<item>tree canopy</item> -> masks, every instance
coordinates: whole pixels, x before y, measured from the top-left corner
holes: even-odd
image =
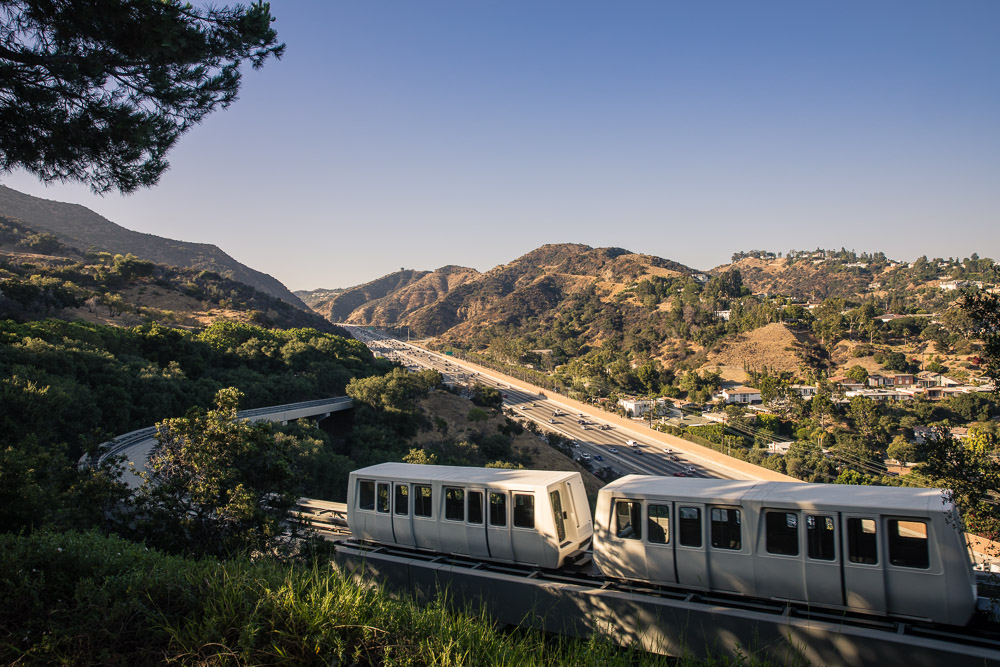
[[[271,423],[245,421],[237,418],[238,403],[242,395],[236,388],[224,388],[217,393],[215,409],[206,411],[194,407],[185,417],[165,420],[156,425],[157,443],[149,458],[151,473],[147,474],[140,492],[140,533],[158,546],[223,557],[239,553],[268,552],[285,543],[281,538],[284,518],[296,499],[292,449],[290,440],[275,437]]]
[[[88,183],[96,193],[116,190],[126,193],[155,184],[168,166],[165,156],[181,135],[218,107],[226,108],[237,99],[241,81],[240,67],[245,60],[258,70],[270,56],[281,57],[285,46],[278,43],[268,3],[199,9],[178,0],[106,0],[100,3],[30,0],[0,0],[0,172],[24,167],[45,181],[78,181]]]

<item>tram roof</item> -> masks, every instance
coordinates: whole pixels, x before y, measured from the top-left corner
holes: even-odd
[[[579,476],[579,472],[468,467],[427,465],[400,463],[384,463],[352,471],[352,475],[359,477],[370,477],[389,478],[398,481],[433,482],[449,482],[484,485],[501,483],[507,486],[546,486]]]
[[[668,499],[736,504],[744,499],[764,502],[778,506],[828,508],[863,511],[877,508],[881,510],[918,512],[949,511],[952,506],[941,489],[786,482],[737,481],[729,480],[630,475],[613,482],[602,489],[602,493],[618,493],[654,499]]]

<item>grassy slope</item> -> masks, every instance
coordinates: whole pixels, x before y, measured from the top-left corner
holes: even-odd
[[[187,664],[532,665],[599,665],[677,664],[639,651],[623,650],[600,638],[584,641],[547,637],[532,631],[504,632],[473,609],[464,614],[450,611],[441,599],[421,607],[408,598],[391,597],[376,587],[361,587],[316,561],[310,566],[268,562],[195,560],[167,556],[119,539],[79,533],[57,534],[41,533],[32,537],[0,536],[0,662],[7,664],[159,664],[177,661]]]

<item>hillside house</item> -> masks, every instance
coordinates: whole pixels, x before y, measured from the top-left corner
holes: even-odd
[[[671,410],[669,404],[666,399],[661,398],[654,400],[638,398],[623,398],[618,401],[618,405],[622,407],[628,415],[634,418],[642,418],[648,415],[652,408],[654,416],[663,416],[671,414]]]
[[[768,455],[783,455],[788,454],[792,442],[773,442],[767,444]]]
[[[911,400],[913,396],[904,393],[889,389],[862,389],[858,390],[845,391],[845,398],[849,399],[859,396],[867,398],[876,402],[883,403],[897,402],[904,400]]]
[[[817,394],[818,390],[816,386],[812,385],[791,385],[790,391],[804,400],[808,400]]]
[[[761,395],[759,390],[743,386],[739,386],[731,388],[723,388],[722,395],[727,404],[748,404],[761,402]]]
[[[914,442],[917,444],[924,444],[925,442],[938,440],[941,436],[941,429],[927,426],[918,426],[914,428]],[[967,438],[969,434],[969,429],[965,427],[951,427],[947,432],[949,436],[957,440],[963,440]]]
[[[921,387],[953,387],[960,386],[960,383],[941,374],[928,371],[921,371],[916,376],[916,384]]]

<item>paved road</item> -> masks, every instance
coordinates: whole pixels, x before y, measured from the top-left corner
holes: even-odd
[[[613,425],[601,419],[599,410],[586,414],[573,411],[559,404],[558,398],[541,397],[506,383],[496,374],[476,373],[458,360],[426,350],[415,345],[387,337],[362,327],[341,325],[369,347],[372,351],[405,364],[412,369],[431,368],[440,371],[448,382],[475,383],[496,387],[503,393],[505,406],[511,408],[521,417],[534,421],[546,429],[560,433],[577,443],[576,458],[589,459],[602,466],[606,465],[623,474],[631,473],[668,476],[680,475],[698,477],[733,478],[728,472],[719,470],[676,449],[666,447],[643,436],[644,427],[637,424],[633,430]],[[639,446],[628,446],[629,441],[637,442]]]

